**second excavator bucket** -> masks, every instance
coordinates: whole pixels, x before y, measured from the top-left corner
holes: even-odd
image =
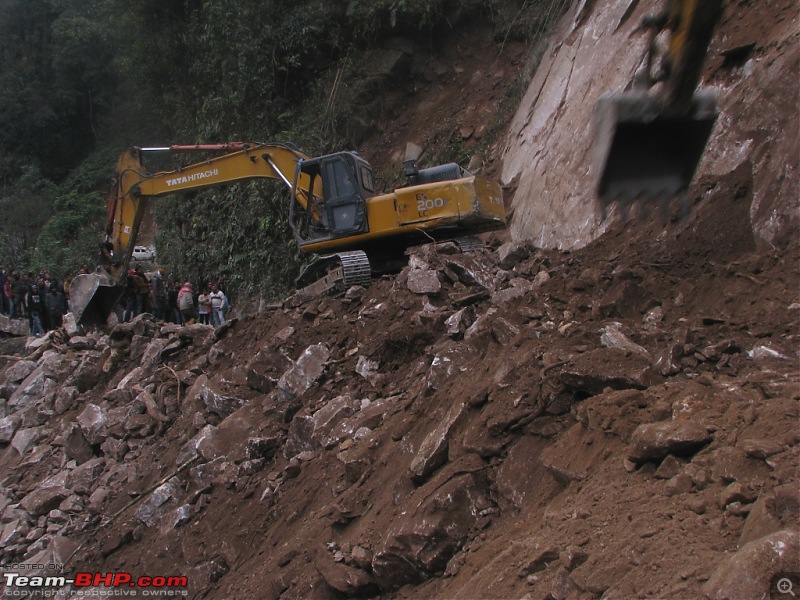
[[[607,94],[601,97],[596,105],[594,128],[595,143],[593,157],[596,191],[603,211],[613,203],[628,205],[639,202],[664,201],[687,187],[693,177],[710,136],[718,114],[715,95],[708,91],[699,92],[692,97],[690,109],[673,115],[663,109],[663,102],[658,95],[643,91],[631,91],[618,94]]]
[[[122,287],[117,285],[117,281],[100,266],[94,273],[78,275],[70,284],[69,291],[71,309],[77,323],[83,325],[104,326],[107,320],[123,291]]]

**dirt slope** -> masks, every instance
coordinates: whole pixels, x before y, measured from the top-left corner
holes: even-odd
[[[265,313],[233,319],[222,328],[164,326],[145,316],[105,333],[65,331],[45,339],[3,343],[0,377],[0,548],[4,573],[48,574],[47,564],[63,564],[67,577],[80,571],[188,577],[187,598],[632,598],[751,598],[768,596],[784,573],[800,586],[798,466],[800,461],[798,342],[800,338],[800,256],[797,233],[770,247],[753,231],[750,200],[758,185],[748,167],[701,178],[702,199],[685,221],[611,224],[605,234],[579,251],[542,250],[490,235],[487,250],[461,255],[448,245],[417,249],[403,272],[337,298],[288,298]],[[450,86],[479,82],[480,97],[495,102],[499,84],[473,73],[495,73],[490,60],[475,47],[475,62],[451,73]],[[420,110],[408,132],[445,114]],[[453,128],[479,126],[464,106]]]

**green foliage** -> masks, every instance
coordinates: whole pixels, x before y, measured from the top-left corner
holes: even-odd
[[[4,217],[0,225],[0,260],[66,272],[94,259],[101,236],[105,195],[118,153],[127,146],[250,140],[294,143],[313,156],[356,147],[384,116],[363,111],[365,103],[380,104],[381,94],[409,85],[402,75],[370,65],[373,50],[384,48],[386,39],[399,37],[434,48],[463,23],[488,18],[494,25],[499,46],[510,40],[536,41],[564,4],[561,0],[354,0],[336,4],[319,0],[265,0],[261,2],[219,0],[5,0],[0,3],[0,202]],[[302,262],[286,225],[288,194],[275,183],[257,182],[156,201],[158,261],[173,275],[197,280],[224,279],[232,292],[261,292],[275,298],[291,286]],[[475,148],[467,147],[450,122],[431,133],[437,145],[433,161],[465,163]],[[529,71],[509,93],[503,110],[510,110],[528,81]],[[398,173],[383,173],[390,189],[397,183]],[[499,121],[488,130],[501,131]]]
[[[103,213],[96,194],[82,194],[73,190],[56,198],[53,208],[53,217],[47,222],[38,238],[32,264],[33,269],[48,268],[58,275],[63,276],[70,272],[74,273],[84,264],[94,264],[98,255],[98,246],[95,240],[103,222]]]
[[[288,231],[286,216],[288,195],[277,183],[263,181],[238,184],[225,188],[160,200],[156,207],[156,217],[159,223],[170,224],[160,227],[156,240],[160,262],[167,265],[170,276],[197,281],[224,280],[229,289],[249,293],[261,293],[270,298],[277,298],[290,289],[297,274],[300,262]]]
[[[0,192],[0,214],[4,215],[0,223],[0,249],[2,262],[23,265],[29,264],[38,233],[50,215],[52,203],[57,191],[55,184],[43,176],[36,166],[22,167],[22,174],[16,182]]]

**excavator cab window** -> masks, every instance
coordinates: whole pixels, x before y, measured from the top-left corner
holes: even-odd
[[[352,153],[341,152],[330,155],[303,161],[298,166],[298,179],[300,174],[308,175],[313,183],[317,177],[322,177],[323,199],[312,198],[305,210],[292,216],[291,221],[296,235],[300,241],[317,241],[365,232],[367,228],[366,207],[365,199],[374,194],[372,173],[367,162]]]

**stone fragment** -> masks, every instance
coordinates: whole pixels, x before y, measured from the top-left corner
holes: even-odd
[[[518,575],[521,579],[530,575],[544,570],[552,563],[559,560],[560,554],[559,548],[555,546],[551,546],[541,547],[537,544],[532,550],[532,556],[526,560],[525,564],[520,571]]]
[[[470,305],[461,309],[446,319],[445,324],[448,336],[456,340],[461,338],[466,330],[471,324],[475,318],[474,310]]]
[[[442,284],[439,278],[438,271],[430,270],[409,270],[407,281],[407,286],[410,291],[415,294],[436,295],[441,291]]]
[[[54,380],[46,376],[42,367],[40,366],[33,371],[22,381],[17,389],[11,396],[8,401],[8,406],[19,409],[34,406],[40,403],[44,397],[55,392],[58,386]]]
[[[683,456],[690,456],[709,443],[713,439],[705,426],[694,421],[667,421],[655,423],[640,424],[632,434],[628,458],[638,464],[650,461],[659,461],[668,455]]]
[[[650,357],[649,352],[643,347],[632,341],[622,333],[620,323],[615,322],[606,325],[602,330],[601,339],[601,346],[609,348],[616,348],[627,353],[637,354],[646,358]]]
[[[107,431],[108,417],[104,409],[97,405],[89,403],[77,417],[76,421],[80,427],[83,434],[89,444],[100,444],[107,438]]]
[[[685,463],[673,455],[668,455],[661,463],[655,473],[654,476],[659,479],[670,479],[677,476],[684,464]]]
[[[66,430],[62,437],[64,446],[64,451],[67,457],[75,461],[79,464],[86,462],[94,457],[94,451],[92,447],[86,439],[80,427],[75,422],[68,425]]]
[[[37,367],[36,362],[29,360],[17,360],[19,361],[13,362],[4,369],[1,378],[7,382],[16,383],[20,383],[26,379]]]
[[[57,509],[61,502],[70,495],[68,489],[58,486],[38,488],[28,493],[20,502],[20,507],[27,511],[31,516],[36,517],[49,513],[52,509]]]
[[[800,533],[789,530],[783,530],[746,544],[730,557],[719,565],[704,587],[705,596],[712,600],[756,598],[771,598],[770,591],[772,579],[780,573],[797,572],[798,558],[800,554]]]
[[[424,481],[437,469],[443,465],[447,460],[451,431],[459,419],[466,412],[466,403],[459,403],[451,407],[444,419],[426,436],[410,466],[410,472],[411,478],[418,482]]]
[[[372,563],[372,568],[375,580],[383,590],[396,589],[408,583],[418,583],[445,569],[449,560],[459,551],[466,541],[471,528],[478,522],[480,510],[477,504],[487,502],[485,494],[486,484],[477,474],[471,473],[454,477],[438,488],[417,507],[417,498],[411,499],[417,509],[413,516],[403,521],[395,528],[389,531],[384,541],[376,551]]]
[[[739,482],[735,482],[730,484],[720,491],[718,498],[718,506],[723,509],[730,504],[737,502],[750,504],[749,503],[755,502],[756,496],[753,491]]]
[[[509,241],[500,246],[497,251],[500,262],[500,266],[504,269],[512,269],[516,264],[525,260],[530,257],[530,249],[524,244],[517,242]]]
[[[327,345],[321,343],[307,347],[293,366],[283,374],[278,383],[278,388],[283,400],[292,400],[305,393],[322,375],[325,369],[327,362],[330,357],[330,351]]]
[[[172,477],[169,481],[158,487],[139,508],[136,512],[136,517],[143,523],[149,527],[153,527],[175,502],[182,492],[182,485],[180,479],[176,477]]]
[[[56,415],[60,415],[66,413],[74,404],[79,394],[78,388],[74,386],[60,386],[55,394],[53,409]]]
[[[223,418],[229,416],[244,404],[244,400],[218,393],[208,382],[202,389],[200,395],[203,402],[209,411]]]
[[[21,419],[18,415],[11,415],[10,416],[6,416],[0,419],[0,444],[6,444],[10,443],[20,425]]]
[[[355,370],[357,374],[369,382],[373,387],[377,388],[380,384],[382,380],[382,376],[379,372],[379,362],[370,359],[364,356],[359,356]]]
[[[785,445],[775,440],[759,439],[746,439],[741,443],[741,447],[747,456],[758,459],[764,460],[787,449]]]
[[[20,456],[24,456],[27,451],[36,443],[45,437],[49,431],[48,427],[41,426],[18,430],[12,439],[11,446],[18,452]]]
[[[327,585],[339,594],[347,598],[360,597],[370,597],[380,591],[370,575],[361,569],[346,565],[340,562],[334,562],[329,556],[320,554],[315,562],[315,566]]]
[[[644,389],[651,385],[653,376],[650,361],[643,356],[636,354],[630,354],[616,348],[602,348],[582,353],[573,357],[570,364],[564,367],[559,376],[561,380],[567,387],[592,395],[601,394],[607,387],[615,390],[630,389]]]
[[[71,471],[66,478],[66,486],[70,489],[76,489],[81,488],[85,490],[89,493],[93,490],[96,483],[105,470],[106,464],[106,459],[102,457],[96,457],[83,463]]]

